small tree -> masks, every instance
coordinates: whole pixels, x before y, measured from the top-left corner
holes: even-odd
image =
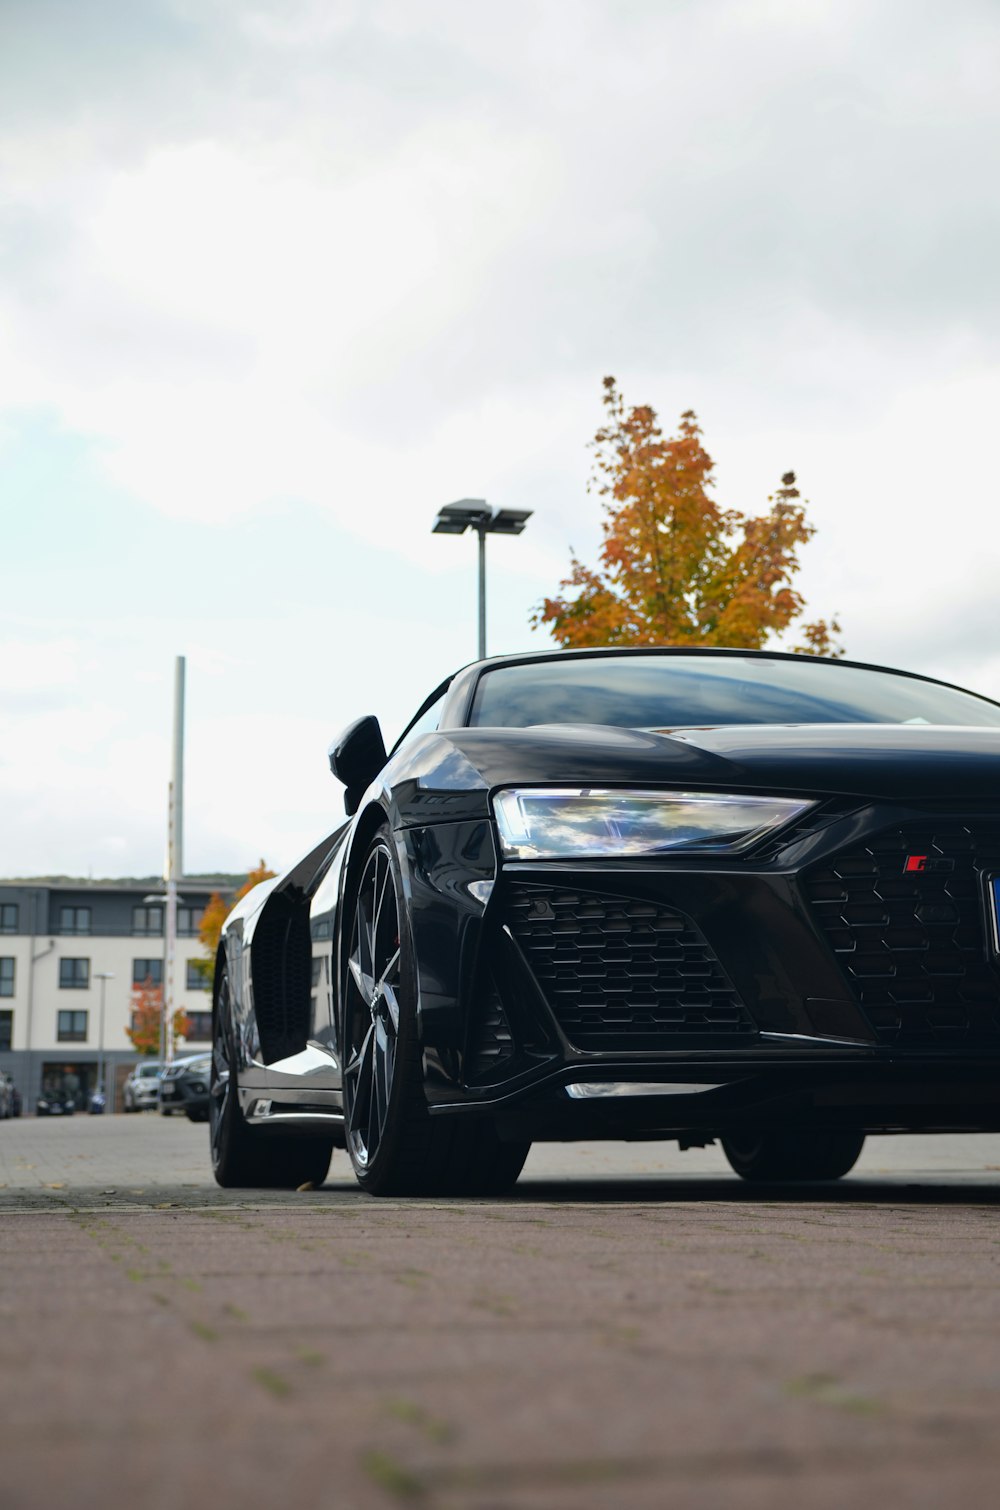
[[[533,616],[533,625],[547,624],[562,647],[669,645],[720,646],[757,649],[803,614],[804,600],[790,584],[799,567],[797,548],[814,536],[791,471],[784,474],[766,513],[756,518],[720,506],[710,494],[714,464],[704,447],[694,412],[683,413],[677,437],[665,440],[652,407],[626,408],[613,378],[604,379],[606,421],[595,436],[596,467],[591,485],[606,499],[599,567],[594,571],[572,556],[570,574],[560,585],[566,594],[545,600]],[[804,642],[794,648],[802,654],[842,655],[833,639],[840,625],[822,620],[800,627]]]
[[[163,1002],[163,988],[154,984],[148,975],[143,984],[134,986],[131,995],[131,1024],[125,1031],[138,1052],[144,1056],[155,1056],[160,1052]],[[186,1037],[191,1030],[190,1020],[182,1008],[178,1008],[173,1014],[172,1029],[174,1037]]]

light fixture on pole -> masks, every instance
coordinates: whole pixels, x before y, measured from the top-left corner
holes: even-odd
[[[114,1112],[114,1099],[113,1095],[109,1098],[104,1088],[104,1044],[105,1022],[105,997],[106,981],[115,979],[115,975],[110,972],[95,972],[94,978],[101,982],[100,995],[97,1089],[105,1095],[105,1102],[110,1111]]]
[[[478,655],[480,659],[486,658],[486,605],[485,538],[487,534],[520,535],[533,511],[504,509],[494,510],[483,499],[465,499],[440,508],[432,533],[463,534],[469,527],[478,534]]]

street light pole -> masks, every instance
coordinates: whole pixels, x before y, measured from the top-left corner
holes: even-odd
[[[105,1009],[105,997],[106,981],[115,979],[115,974],[108,972],[95,972],[95,978],[101,982],[100,993],[99,1026],[97,1089],[105,1094],[105,1104],[109,1105],[109,1099],[104,1089],[105,1068],[104,1063]],[[110,1111],[114,1110],[114,1099],[113,1094],[110,1100]]]
[[[178,894],[176,878],[167,877],[164,893],[150,893],[143,897],[143,904],[159,906],[164,940],[161,987],[160,1034],[160,1060],[164,1065],[173,1058],[172,1017],[174,992],[173,987],[177,931],[177,914],[179,906],[186,905],[184,897]]]
[[[471,527],[478,535],[478,659],[486,659],[486,535],[490,533],[513,535],[521,535],[532,512],[506,509],[493,510],[484,499],[464,499],[441,508],[431,532],[447,534],[462,534]]]
[[[486,528],[481,524],[476,527],[478,538],[478,659],[486,659]]]

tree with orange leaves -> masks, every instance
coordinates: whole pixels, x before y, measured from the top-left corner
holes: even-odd
[[[144,983],[134,986],[131,995],[131,1024],[125,1031],[138,1052],[146,1057],[159,1054],[161,1042],[161,1022],[163,998],[162,987],[153,985],[151,977],[147,977]],[[178,1008],[173,1015],[173,1034],[175,1039],[186,1037],[191,1030],[190,1020],[182,1008]]]
[[[683,413],[677,437],[665,439],[653,409],[642,405],[627,410],[613,377],[603,380],[607,419],[595,436],[596,468],[591,484],[606,500],[599,568],[594,571],[572,556],[570,575],[561,584],[563,596],[545,599],[531,620],[536,627],[547,623],[561,647],[669,645],[715,646],[760,649],[771,635],[783,632],[804,612],[804,599],[790,584],[799,567],[797,549],[813,536],[792,472],[785,473],[766,513],[756,518],[720,506],[710,494],[714,470],[693,411]],[[799,627],[804,643],[794,647],[798,653],[837,656],[844,653],[833,641],[840,624],[822,620]]]

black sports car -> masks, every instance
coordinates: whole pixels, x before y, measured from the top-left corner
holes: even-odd
[[[345,783],[348,820],[287,874],[254,888],[226,921],[215,974],[210,1146],[221,1185],[322,1183],[334,1145],[347,1148],[362,1187],[371,1192],[495,1192],[514,1183],[533,1139],[677,1139],[684,1148],[719,1139],[734,1170],[750,1179],[835,1179],[853,1166],[867,1132],[1000,1130],[1000,704],[936,680],[854,663],[768,653],[645,649],[547,653],[485,660],[466,667],[433,691],[388,756],[375,718],[354,722],[330,750],[331,770]]]

